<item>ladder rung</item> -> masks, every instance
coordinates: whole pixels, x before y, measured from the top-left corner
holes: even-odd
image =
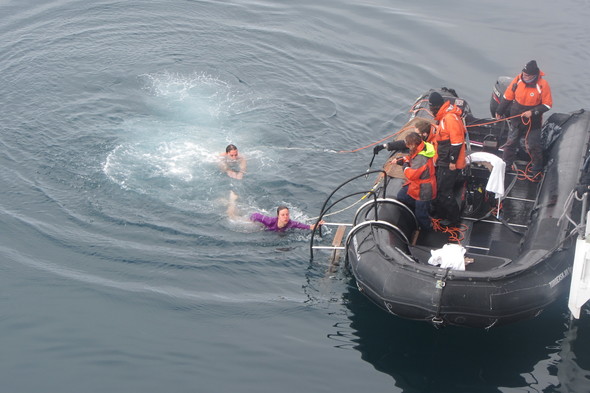
[[[502,199],[506,199],[515,200],[521,201],[534,203],[536,201],[534,200],[524,198],[512,197],[508,196]]]
[[[491,249],[484,247],[472,246],[468,245],[464,245],[465,248],[475,249],[479,250],[488,251]]]
[[[462,219],[471,221],[486,222],[484,223],[498,224],[503,225],[503,223],[499,221],[486,220],[482,220],[474,218],[468,217],[463,217]],[[505,223],[508,225],[512,227],[528,228],[528,226],[526,225],[510,223]]]

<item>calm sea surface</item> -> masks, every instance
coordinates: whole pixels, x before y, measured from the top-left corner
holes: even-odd
[[[239,213],[272,212],[278,204],[288,204],[295,219],[311,222],[334,186],[367,169],[372,152],[339,153],[370,144],[396,131],[406,122],[409,105],[428,88],[450,86],[469,101],[476,116],[488,117],[489,98],[497,76],[516,74],[529,59],[536,59],[553,87],[554,112],[568,112],[589,106],[588,84],[590,3],[586,0],[542,1],[462,1],[312,0],[149,1],[5,0],[0,2],[0,291],[0,391],[5,392],[492,392],[587,392],[590,375],[590,311],[584,307],[581,320],[570,323],[565,298],[535,320],[488,331],[433,327],[388,316],[360,296],[343,270],[327,275],[327,254],[309,260],[309,233],[301,232],[280,236],[225,216],[229,189],[237,191]],[[228,143],[235,143],[249,160],[245,180],[232,183],[216,167],[216,158]]]

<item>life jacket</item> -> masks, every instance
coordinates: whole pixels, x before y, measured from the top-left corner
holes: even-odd
[[[453,105],[449,102],[445,102],[438,112],[435,118],[439,123],[436,129],[436,148],[437,156],[436,163],[440,166],[447,166],[453,161],[456,165],[457,169],[463,169],[465,166],[465,140],[466,128],[463,122],[462,115],[462,110],[458,107]],[[459,153],[457,157],[452,158],[453,146],[460,146]]]
[[[408,185],[408,195],[416,200],[429,201],[435,198],[437,193],[436,180],[434,162],[435,150],[433,144],[426,142],[421,142],[414,153],[408,157],[409,162],[409,166],[404,169],[404,174],[407,180],[406,185]]]
[[[504,91],[504,98],[508,101],[513,101],[525,110],[527,110],[539,105],[545,105],[549,110],[553,106],[551,91],[548,82],[541,77],[545,75],[541,70],[535,82],[526,84],[522,78],[522,74],[517,75]]]

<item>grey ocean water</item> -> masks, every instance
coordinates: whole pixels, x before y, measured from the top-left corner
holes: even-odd
[[[225,1],[21,1],[0,1],[0,70],[2,103],[0,109],[0,392],[589,392],[590,314],[585,306],[581,320],[570,324],[565,298],[534,320],[488,331],[449,328],[441,330],[385,315],[359,295],[345,272],[326,275],[327,259],[320,255],[310,264],[307,232],[278,236],[226,218],[225,209],[229,187],[238,190],[240,212],[271,211],[279,204],[287,204],[298,221],[313,220],[329,192],[343,181],[367,169],[371,154],[367,149],[351,155],[337,152],[361,147],[389,135],[405,123],[411,101],[430,87],[451,86],[470,102],[476,116],[488,116],[489,98],[497,75],[515,75],[529,59],[537,59],[552,86],[556,113],[589,107],[588,83],[590,3],[586,0],[544,1],[306,1],[235,0]],[[231,141],[249,158],[249,172],[241,184],[232,184],[218,172],[214,158]]]

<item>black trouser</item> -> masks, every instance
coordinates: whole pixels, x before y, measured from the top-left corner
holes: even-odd
[[[506,163],[507,166],[512,165],[516,158],[516,154],[517,150],[520,145],[520,140],[523,136],[526,137],[525,144],[531,157],[532,166],[532,170],[539,171],[543,169],[543,150],[541,134],[541,128],[537,121],[533,121],[532,125],[529,132],[529,125],[523,124],[520,118],[516,118],[511,120],[511,128],[508,135],[507,140],[503,147],[503,159]]]
[[[454,195],[454,186],[460,170],[450,170],[448,166],[437,166],[436,171],[437,188],[436,209],[437,216],[443,219],[447,219],[453,222],[460,220],[460,210]]]
[[[432,225],[431,220],[429,214],[430,205],[430,201],[426,201],[416,200],[407,194],[409,186],[406,185],[400,189],[397,195],[397,199],[413,210],[415,214],[417,220],[421,229],[426,230],[432,230]]]

